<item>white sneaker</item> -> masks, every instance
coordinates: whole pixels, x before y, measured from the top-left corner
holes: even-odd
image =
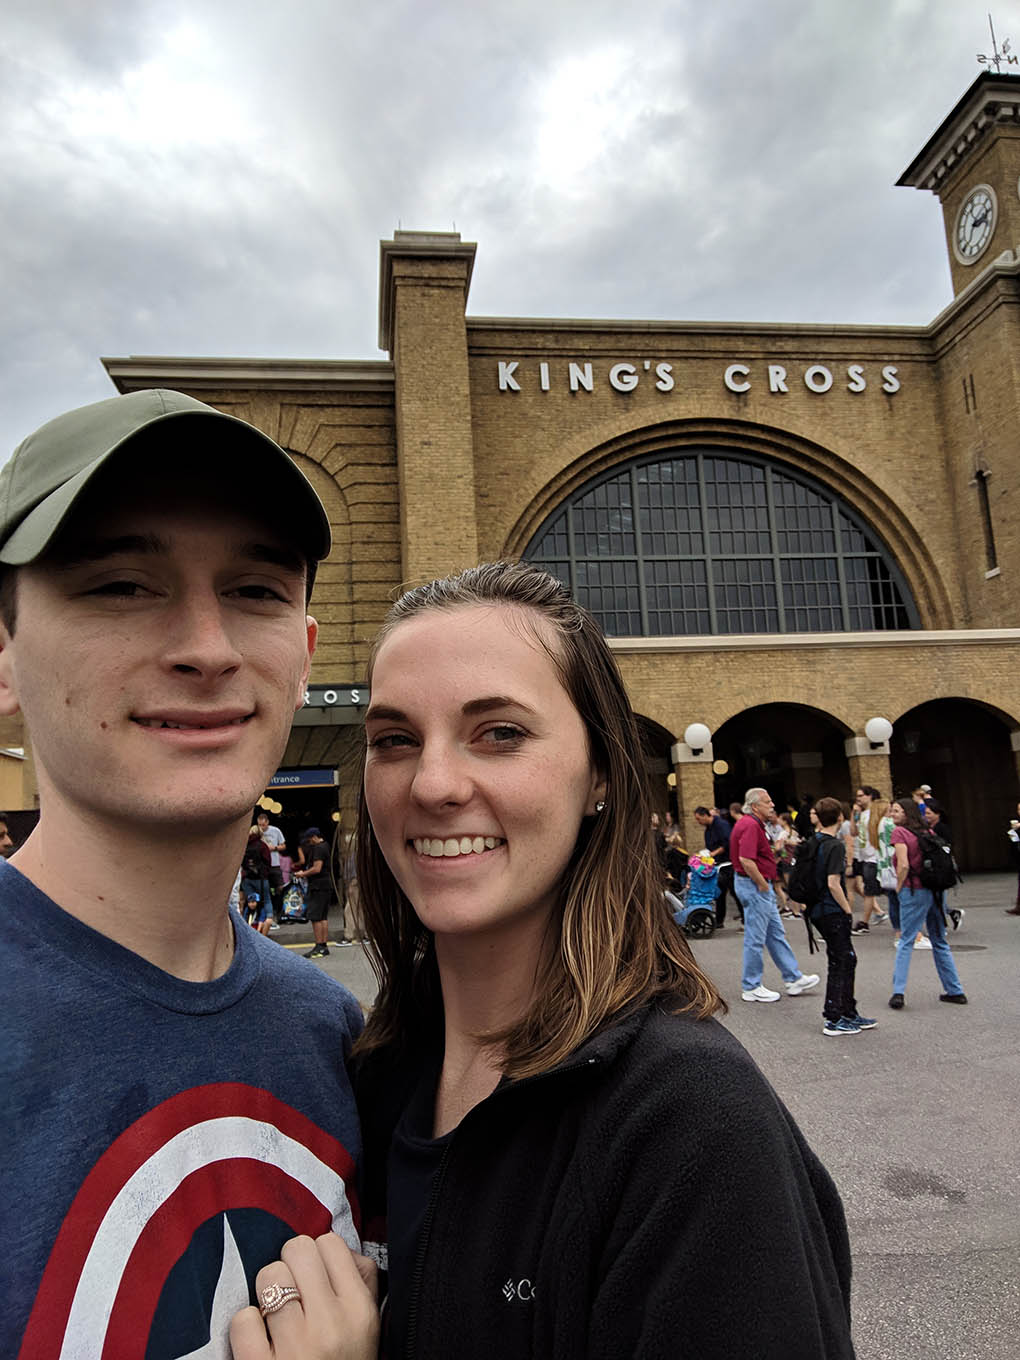
[[[775,1002],[781,999],[780,993],[771,990],[761,985],[749,991],[741,991],[742,1000],[749,1002]]]
[[[916,950],[932,950],[930,939],[923,935],[920,939],[915,941],[914,948]]]
[[[807,991],[817,986],[820,980],[819,975],[802,975],[792,982],[785,983],[787,995],[795,996]]]

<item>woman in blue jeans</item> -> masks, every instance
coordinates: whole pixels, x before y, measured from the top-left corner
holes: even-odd
[[[893,992],[888,1005],[893,1009],[903,1009],[906,984],[914,943],[919,931],[925,930],[930,940],[937,974],[944,989],[939,1000],[954,1004],[967,1004],[950,948],[946,940],[943,913],[935,903],[932,890],[922,886],[920,876],[922,858],[918,838],[924,828],[917,805],[911,798],[901,798],[891,804],[890,811],[894,824],[891,841],[896,871],[901,935],[897,945],[893,978]]]

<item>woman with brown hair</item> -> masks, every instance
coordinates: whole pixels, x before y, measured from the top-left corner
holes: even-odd
[[[911,798],[901,797],[892,802],[889,810],[894,823],[891,838],[897,881],[901,933],[896,948],[890,1009],[899,1010],[904,1008],[906,984],[913,950],[921,929],[926,929],[937,974],[944,989],[939,998],[943,1002],[964,1006],[967,1002],[945,934],[945,924],[941,906],[936,905],[932,890],[922,885],[922,853],[918,838],[926,831],[917,805]]]
[[[364,1129],[363,1234],[366,1252],[389,1266],[383,1352],[394,1357],[700,1357],[707,1360],[850,1357],[848,1240],[838,1192],[779,1100],[740,1044],[711,1017],[725,1006],[663,907],[638,730],[614,659],[595,622],[554,578],[529,566],[497,562],[409,591],[393,606],[372,654],[364,781],[357,836],[363,911],[380,989],[360,1043],[355,1080]]]

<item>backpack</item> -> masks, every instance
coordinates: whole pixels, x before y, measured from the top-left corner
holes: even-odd
[[[242,860],[242,873],[244,878],[251,880],[261,880],[265,875],[265,861],[257,846],[249,845],[245,849]]]
[[[961,879],[949,844],[932,831],[925,830],[916,835],[921,856],[921,864],[919,876],[922,887],[938,892],[943,892],[955,886]]]
[[[815,906],[823,896],[823,888],[819,881],[819,853],[821,845],[820,838],[815,834],[804,840],[797,848],[794,861],[788,877],[787,888],[788,896],[795,902],[809,908]]]

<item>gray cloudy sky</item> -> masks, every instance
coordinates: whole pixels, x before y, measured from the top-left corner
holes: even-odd
[[[931,195],[893,187],[895,180],[980,70],[974,54],[988,50],[987,5],[957,0],[651,0],[368,0],[5,0],[0,54],[1,462],[22,436],[59,410],[113,394],[98,356],[135,354],[377,358],[377,241],[398,227],[452,229],[479,243],[470,313],[925,324],[951,299],[940,209]],[[1020,41],[1020,5],[996,15],[997,35]]]

